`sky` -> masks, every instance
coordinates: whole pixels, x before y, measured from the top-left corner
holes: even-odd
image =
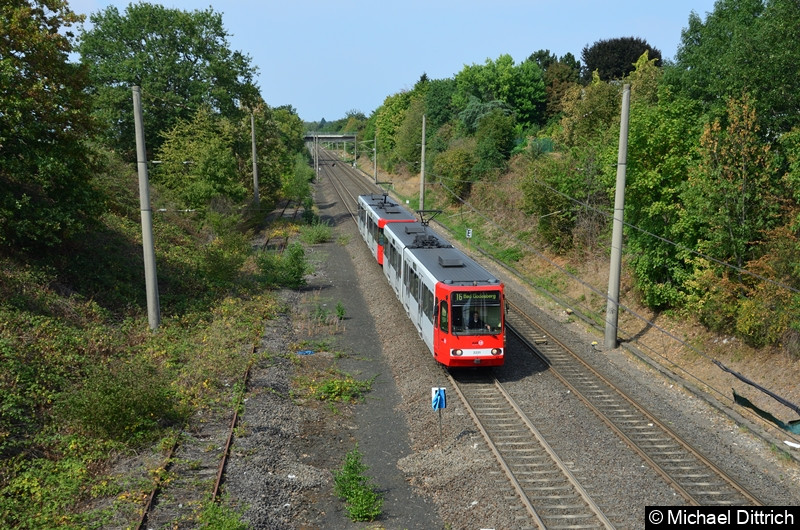
[[[238,0],[148,0],[154,4],[189,11],[211,8],[222,15],[230,47],[249,56],[258,73],[256,80],[265,101],[271,106],[291,105],[303,121],[338,120],[354,110],[369,116],[389,96],[412,88],[424,73],[431,79],[453,78],[466,65],[481,64],[508,53],[518,65],[534,52],[545,48],[558,57],[571,53],[580,61],[583,48],[601,40],[623,37],[639,37],[661,51],[663,59],[673,59],[692,11],[705,20],[716,0],[617,0],[613,3],[600,0]],[[68,0],[73,12],[89,15],[113,5],[123,13],[132,0]]]

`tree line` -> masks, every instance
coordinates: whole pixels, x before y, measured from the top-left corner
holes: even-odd
[[[454,201],[468,198],[473,183],[500,175],[513,157],[525,156],[529,166],[520,191],[541,243],[562,254],[593,243],[608,225],[606,213],[612,203],[621,83],[632,84],[626,217],[626,258],[643,301],[655,309],[688,309],[712,329],[734,331],[754,345],[797,343],[797,243],[800,94],[795,56],[800,42],[800,6],[793,0],[719,0],[705,19],[691,12],[674,61],[662,61],[660,51],[636,36],[611,39],[585,46],[579,62],[570,52],[559,58],[542,48],[517,64],[508,54],[464,67],[451,78],[431,79],[424,73],[411,90],[389,95],[369,117],[353,110],[345,119],[320,126],[358,132],[362,140],[375,138],[383,167],[419,170],[422,115],[427,119],[428,174],[451,187]],[[303,181],[303,124],[292,107],[272,108],[260,97],[250,56],[230,49],[220,14],[211,9],[187,12],[144,3],[130,5],[123,13],[113,6],[91,15],[92,29],[72,30],[82,19],[58,0],[16,0],[3,5],[4,24],[13,29],[0,42],[0,143],[4,152],[0,160],[0,247],[44,252],[91,230],[109,202],[101,175],[110,156],[133,161],[131,85],[141,85],[145,106],[145,131],[153,180],[170,193],[176,207],[206,209],[212,204],[243,202],[253,180],[248,117],[254,115],[262,192],[268,202],[288,193],[308,193]]]
[[[388,169],[419,171],[422,115],[426,117],[426,177],[451,189],[453,203],[468,199],[473,183],[492,179],[506,170],[511,159],[524,160],[526,173],[520,184],[525,213],[535,229],[537,242],[562,255],[600,246],[599,236],[608,232],[614,196],[622,85],[631,85],[631,107],[628,145],[625,246],[626,261],[641,300],[653,309],[687,311],[713,330],[737,335],[753,346],[780,345],[800,353],[800,247],[798,236],[800,201],[800,78],[795,58],[800,50],[800,5],[794,0],[719,0],[705,19],[691,12],[674,61],[662,61],[661,52],[637,36],[605,40],[583,47],[580,62],[571,53],[558,57],[543,48],[517,63],[508,55],[466,66],[451,78],[429,79],[424,73],[412,89],[390,95],[368,118],[354,110],[344,119],[327,125],[349,131],[358,130],[363,140],[376,139],[380,163]]]
[[[203,208],[218,200],[241,202],[247,194],[253,178],[249,115],[254,115],[261,196],[267,204],[278,198],[295,177],[296,158],[304,153],[303,124],[292,107],[270,107],[261,97],[254,80],[257,71],[248,55],[230,48],[221,15],[211,8],[188,12],[148,3],[131,4],[121,13],[114,5],[90,15],[91,28],[75,30],[82,20],[61,0],[12,0],[1,7],[6,36],[0,40],[0,142],[3,151],[0,160],[0,247],[44,252],[90,230],[108,204],[104,183],[96,177],[105,170],[108,155],[126,162],[136,161],[131,86],[141,86],[148,160],[161,163],[150,166],[152,181],[173,192],[176,207]],[[70,60],[70,54],[77,54],[79,61]]]

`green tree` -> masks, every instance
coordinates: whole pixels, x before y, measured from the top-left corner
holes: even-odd
[[[493,100],[485,102],[474,96],[470,96],[470,99],[464,110],[459,113],[458,117],[467,135],[474,135],[482,119],[489,114],[496,111],[502,112],[504,114],[510,114],[511,111],[508,106],[501,101],[497,100]]]
[[[261,201],[275,200],[280,190],[292,176],[295,171],[296,155],[306,152],[303,139],[305,132],[302,122],[293,107],[283,106],[273,109],[262,103],[254,109],[259,178],[259,188]],[[246,119],[243,128],[235,134],[240,141],[246,139],[238,152],[240,159],[246,160],[246,166],[239,171],[245,175],[246,182],[252,182],[252,154],[250,128],[250,120]],[[250,188],[249,183],[245,187]]]
[[[772,153],[759,137],[756,116],[751,100],[746,97],[742,100],[729,100],[726,127],[718,119],[706,127],[701,138],[701,162],[690,171],[688,185],[682,196],[685,208],[681,213],[680,228],[697,239],[697,248],[708,258],[694,258],[694,277],[687,283],[690,287],[689,300],[703,323],[715,330],[738,331],[762,329],[764,305],[756,305],[742,296],[754,286],[752,280],[741,272],[748,264],[757,262],[763,255],[765,247],[762,242],[763,236],[780,223],[780,205],[776,194],[777,174]],[[722,263],[734,265],[735,269],[724,267]]]
[[[389,161],[383,160],[391,164],[397,161],[393,153],[398,140],[398,132],[404,121],[406,111],[410,103],[410,93],[406,92],[402,92],[386,97],[383,104],[375,112],[375,125],[377,132],[377,146],[379,153],[385,156],[389,154]]]
[[[605,81],[622,79],[632,71],[637,60],[644,52],[649,52],[649,56],[657,61],[657,66],[661,59],[661,52],[650,45],[643,39],[635,37],[624,37],[597,41],[591,46],[585,46],[582,51],[583,71],[582,78],[588,83],[592,78],[593,72],[597,71],[600,79]]]
[[[473,169],[473,176],[476,181],[490,173],[499,173],[505,166],[514,145],[514,119],[499,109],[495,109],[487,114],[480,120],[475,134],[477,162]]]
[[[676,70],[670,80],[693,98],[702,101],[720,117],[725,114],[725,102],[731,98],[741,98],[742,94],[748,93],[755,97],[754,103],[763,133],[772,136],[790,130],[800,119],[800,78],[797,74],[797,58],[800,53],[800,4],[794,0],[719,0],[704,22],[694,11],[690,16],[687,28],[683,30],[676,58]]]
[[[540,68],[545,73],[549,67],[557,62],[557,56],[551,53],[549,49],[540,49],[529,56],[528,60],[536,63]]]
[[[412,98],[404,115],[404,119],[397,131],[397,142],[395,150],[395,154],[398,159],[403,165],[407,166],[410,171],[415,172],[420,170],[422,135],[422,119],[425,109],[425,104],[424,97],[417,96]],[[426,119],[426,133],[427,131],[427,117]]]
[[[455,90],[455,81],[451,78],[439,80],[430,80],[428,89],[425,94],[426,110],[426,119],[431,126],[431,130],[436,130],[443,125],[453,119],[454,115],[454,109],[452,101]]]
[[[309,166],[308,162],[304,156],[298,153],[295,158],[294,170],[290,176],[285,179],[282,190],[283,196],[302,203],[311,196],[311,182],[314,178],[315,174],[313,169]]]
[[[243,114],[240,107],[251,107],[257,100],[257,90],[252,80],[257,70],[252,67],[248,56],[230,49],[221,16],[211,9],[188,12],[143,2],[128,5],[123,16],[114,5],[90,16],[91,28],[83,31],[78,48],[82,63],[89,68],[96,114],[105,126],[107,139],[113,147],[124,153],[133,154],[134,144],[131,86],[140,85],[145,108],[144,119],[147,148],[157,150],[162,141],[162,134],[171,129],[181,120],[190,120],[200,107],[207,106],[229,119],[238,120]]]
[[[545,116],[547,120],[559,116],[563,109],[563,99],[569,90],[577,87],[579,80],[579,67],[573,66],[566,62],[557,61],[551,64],[544,72],[544,79],[546,95],[546,103]]]
[[[66,2],[58,0],[10,0],[0,4],[0,146],[0,246],[19,249],[55,245],[86,228],[102,206],[102,198],[91,183],[96,167],[85,139],[93,130],[87,94],[85,69],[68,61],[68,54],[72,51],[69,28],[82,19],[68,8]]]
[[[632,77],[630,122],[628,144],[625,221],[638,229],[628,229],[626,235],[629,263],[645,303],[655,308],[671,307],[682,303],[686,290],[686,282],[692,273],[691,257],[685,249],[694,247],[696,241],[678,225],[684,205],[681,198],[690,167],[699,163],[695,154],[701,132],[701,110],[699,104],[684,97],[673,95],[668,87],[661,85],[656,103],[641,93],[637,78],[649,83],[651,76],[646,71]],[[644,65],[645,70],[656,67],[649,62]]]
[[[453,97],[453,103],[457,109],[464,110],[474,98],[483,103],[499,101],[514,112],[518,121],[526,126],[543,122],[546,96],[542,72],[536,62],[527,60],[516,66],[510,55],[505,54],[494,61],[487,59],[484,65],[467,65],[455,77],[456,88]]]
[[[601,179],[596,151],[588,146],[569,149],[554,156],[541,156],[534,160],[521,184],[524,212],[532,216],[538,233],[544,243],[551,246],[556,253],[575,249],[590,251],[597,246],[597,238],[604,226],[604,221],[598,211],[608,207],[608,198]]]
[[[751,99],[747,97],[741,100],[729,100],[726,127],[718,119],[706,127],[700,140],[701,162],[690,170],[688,186],[683,196],[685,203],[685,227],[699,236],[699,249],[714,258],[741,267],[749,260],[757,257],[754,243],[759,240],[763,231],[774,227],[780,219],[780,204],[777,198],[777,169],[769,146],[759,138],[755,110]]]
[[[595,76],[591,84],[585,87],[574,85],[567,89],[562,99],[562,117],[560,121],[560,128],[554,136],[568,147],[589,143],[604,143],[609,146],[614,140],[611,127],[614,123],[619,121],[620,97],[620,88],[604,81]]]
[[[463,139],[456,142],[447,150],[437,156],[434,165],[434,172],[445,187],[452,191],[453,195],[449,198],[453,204],[458,204],[460,199],[466,199],[469,195],[472,183],[472,170],[477,161],[475,154],[475,144],[474,139]]]
[[[160,164],[153,180],[161,183],[176,194],[185,206],[196,208],[205,207],[213,198],[226,198],[240,202],[246,195],[247,190],[239,174],[234,149],[234,127],[229,121],[218,117],[208,108],[201,108],[191,121],[181,121],[164,135],[164,141],[157,154]]]

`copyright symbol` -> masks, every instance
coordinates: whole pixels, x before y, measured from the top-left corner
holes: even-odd
[[[650,523],[655,524],[657,525],[662,523],[664,518],[662,512],[658,510],[652,510],[648,515],[648,519]]]

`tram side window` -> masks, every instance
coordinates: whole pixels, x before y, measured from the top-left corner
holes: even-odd
[[[440,303],[439,318],[439,327],[442,332],[449,333],[449,320],[447,300]]]
[[[433,321],[434,295],[423,283],[422,288],[422,308],[423,314],[427,317],[429,321]]]
[[[390,263],[395,270],[399,271],[400,267],[400,254],[398,250],[393,243],[391,246],[392,251]]]
[[[376,223],[375,223],[373,219],[370,219],[370,229],[371,237],[374,241],[378,241],[378,228]]]
[[[416,272],[412,270],[410,276],[410,293],[413,299],[418,302],[420,301],[419,284],[419,277]]]

